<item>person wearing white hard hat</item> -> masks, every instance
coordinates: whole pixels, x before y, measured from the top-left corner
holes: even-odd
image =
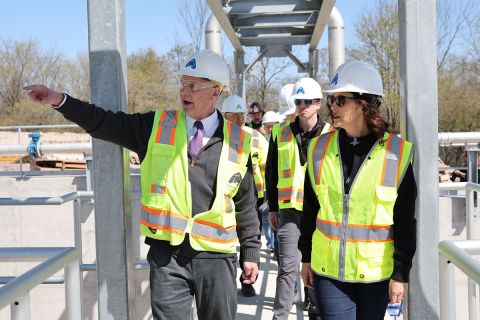
[[[370,64],[359,61],[349,61],[338,67],[331,80],[327,98],[327,106],[330,111],[331,123],[336,130],[313,139],[308,150],[307,182],[312,185],[316,195],[305,198],[299,245],[302,255],[302,277],[305,284],[314,287],[321,320],[341,319],[350,320],[383,320],[388,303],[399,304],[405,295],[405,289],[416,248],[415,202],[417,190],[412,168],[413,148],[411,143],[389,132],[389,125],[382,115],[383,86],[379,72]]]
[[[25,87],[31,100],[38,103],[52,105],[67,119],[76,123],[94,137],[112,142],[136,152],[141,160],[141,182],[142,190],[140,230],[150,248],[147,257],[150,267],[150,284],[152,313],[154,319],[189,319],[192,311],[192,303],[195,296],[199,319],[235,319],[237,306],[236,271],[236,246],[239,241],[244,253],[243,279],[247,283],[254,283],[257,277],[260,245],[259,236],[259,224],[255,207],[255,195],[252,188],[253,178],[250,155],[250,135],[237,126],[225,120],[215,107],[220,94],[228,85],[229,73],[227,65],[221,56],[209,50],[202,50],[190,57],[179,70],[181,107],[177,110],[165,111],[160,110],[139,114],[114,113],[39,85]]]
[[[287,319],[292,306],[295,284],[299,271],[300,253],[298,249],[298,241],[300,234],[300,217],[304,208],[303,204],[305,197],[316,196],[310,186],[304,185],[305,169],[307,157],[307,148],[310,140],[322,133],[323,124],[318,113],[321,106],[322,92],[319,83],[311,78],[302,78],[296,82],[293,88],[291,99],[295,101],[297,116],[293,122],[285,122],[274,126],[270,140],[266,174],[267,184],[267,197],[270,209],[269,220],[272,227],[277,230],[279,265],[275,298],[273,309],[274,313],[273,319]]]
[[[236,95],[231,95],[226,98],[223,103],[222,108],[225,118],[243,129],[252,135],[250,152],[252,161],[252,165],[257,198],[256,207],[258,215],[257,217],[260,224],[260,231],[262,227],[262,221],[261,217],[263,211],[268,212],[268,206],[265,200],[265,170],[268,148],[268,142],[261,133],[246,126],[245,125],[247,109],[244,99]],[[243,275],[240,275],[241,291],[244,297],[250,297],[255,296],[256,293],[252,283],[244,283]],[[243,258],[244,256],[243,249],[241,246],[240,251],[240,266],[243,271]]]
[[[267,111],[264,115],[262,119],[262,123],[265,134],[266,139],[270,139],[271,133],[274,125],[282,122],[286,119],[285,118],[277,112],[273,111]]]
[[[278,113],[284,116],[285,116],[286,120],[290,122],[294,122],[297,115],[296,111],[296,107],[293,100],[291,99],[292,93],[294,86],[294,84],[287,84],[282,87],[279,96],[279,109]]]

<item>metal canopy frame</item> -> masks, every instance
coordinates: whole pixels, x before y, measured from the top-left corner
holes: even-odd
[[[308,73],[310,77],[315,78],[318,67],[317,47],[336,0],[318,0],[314,1],[296,0],[263,0],[259,1],[249,0],[205,0],[234,48],[235,69],[237,76],[237,90],[239,95],[244,97],[245,93],[243,81],[247,70],[251,69],[255,63],[266,57],[289,57],[298,67],[299,72]],[[248,66],[244,62],[244,47],[260,47],[260,54]],[[304,64],[292,52],[293,45],[308,45],[308,61]]]

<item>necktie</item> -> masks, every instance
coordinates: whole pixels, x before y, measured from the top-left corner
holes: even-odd
[[[202,122],[200,121],[195,121],[194,123],[194,127],[198,129],[197,130],[195,134],[190,143],[190,150],[192,154],[197,155],[201,149],[203,145],[204,128]]]

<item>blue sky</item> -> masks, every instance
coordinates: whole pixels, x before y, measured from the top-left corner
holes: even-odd
[[[78,51],[88,51],[87,6],[87,0],[24,0],[12,1],[3,0],[0,4],[0,40],[5,39],[24,40],[30,38],[37,39],[42,49],[52,49],[63,52],[67,57],[74,57]],[[177,1],[167,0],[126,0],[126,45],[128,53],[151,47],[161,54],[166,53],[176,41],[187,40],[177,8]],[[345,25],[345,40],[347,46],[354,46],[356,41],[353,30],[355,21],[357,20],[363,6],[370,4],[374,0],[337,0],[336,5],[343,16]],[[327,41],[326,31],[324,31],[319,47],[326,47]],[[230,47],[225,44],[225,51]]]

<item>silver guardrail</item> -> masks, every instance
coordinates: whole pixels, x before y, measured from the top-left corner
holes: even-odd
[[[455,291],[455,266],[468,276],[469,280],[469,293],[468,298],[469,320],[477,320],[477,303],[475,295],[471,295],[470,286],[470,281],[480,285],[480,262],[471,256],[480,254],[480,240],[468,240],[458,241],[446,240],[440,242],[438,246],[439,254],[439,261],[440,317],[441,320],[456,320]]]
[[[66,311],[68,320],[82,320],[81,306],[82,302],[80,266],[80,250],[77,248],[0,248],[0,262],[19,261],[37,261],[47,257],[45,261],[12,280],[0,288],[0,310],[9,305],[11,308],[11,319],[30,319],[30,306],[29,295],[31,290],[59,271],[64,269],[65,279]]]

